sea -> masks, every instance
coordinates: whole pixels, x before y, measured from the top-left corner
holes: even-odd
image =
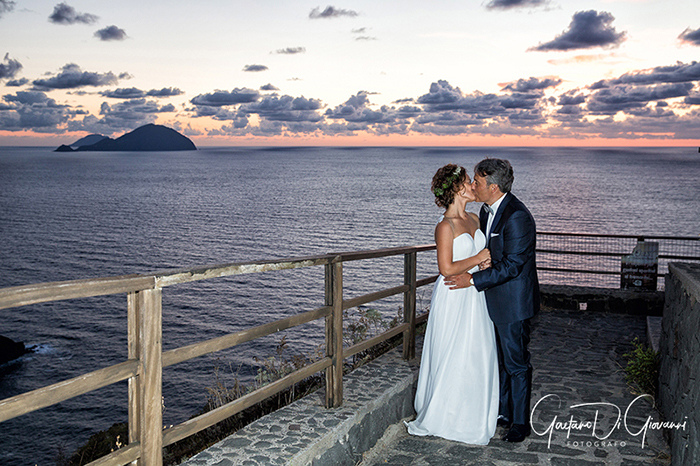
[[[458,163],[472,175],[474,165],[484,157],[508,158],[516,172],[513,191],[531,210],[539,231],[648,235],[699,236],[700,228],[700,155],[697,147],[597,148],[551,147],[502,148],[484,147],[209,147],[187,152],[97,152],[57,153],[46,147],[0,147],[0,288],[37,283],[101,277],[243,261],[262,260],[433,243],[434,227],[441,213],[430,191],[431,176],[445,163]],[[56,302],[0,310],[0,334],[31,347],[34,351],[0,367],[0,400],[126,360],[126,295],[117,295]],[[237,276],[168,287],[163,290],[163,346],[167,350],[317,308],[323,304],[323,268],[311,268]],[[94,433],[127,420],[127,384],[123,382],[0,424],[0,465],[53,466],[59,454],[69,455]],[[163,377],[164,424],[174,425],[199,412],[216,386],[232,386],[236,378],[249,383],[283,342],[283,357],[312,354],[324,340],[321,321],[165,369]],[[402,257],[345,264],[344,293],[348,298],[402,283]],[[435,252],[419,253],[418,278],[436,273]],[[399,297],[377,302],[376,307],[388,320],[400,310]],[[419,308],[429,305],[429,290],[419,292]],[[478,212],[478,203],[467,208]]]

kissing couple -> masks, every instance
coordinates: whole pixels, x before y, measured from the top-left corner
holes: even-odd
[[[470,444],[488,445],[498,425],[505,427],[504,442],[522,442],[530,433],[530,401],[532,370],[528,348],[530,337],[529,319],[539,310],[539,289],[535,259],[536,231],[534,219],[525,205],[510,192],[514,177],[511,164],[506,160],[487,158],[475,165],[473,182],[463,167],[450,164],[439,169],[431,182],[436,205],[446,209],[435,230],[439,276],[434,287],[424,342],[415,401],[416,419],[407,424],[409,433],[417,436],[433,435]],[[465,211],[468,202],[484,202],[479,216]]]

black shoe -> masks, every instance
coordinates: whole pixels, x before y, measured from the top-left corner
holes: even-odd
[[[498,415],[497,422],[497,426],[503,427],[506,428],[510,428],[510,427],[512,423],[509,418],[503,415]]]
[[[509,442],[516,443],[524,441],[526,437],[530,435],[530,429],[527,425],[523,424],[513,424],[509,431],[503,438],[504,441]]]

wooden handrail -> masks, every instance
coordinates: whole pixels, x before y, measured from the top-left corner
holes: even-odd
[[[5,399],[0,401],[0,422],[56,404],[66,400],[135,376],[137,373],[139,362],[134,360],[130,360],[82,375],[77,377]]]
[[[233,263],[160,271],[155,273],[47,283],[0,289],[0,309],[60,300],[126,293],[128,312],[128,359],[124,362],[26,393],[0,401],[0,422],[40,409],[111,384],[128,379],[129,409],[129,444],[93,462],[91,466],[114,466],[137,461],[140,466],[160,466],[162,462],[162,448],[191,435],[259,402],[320,371],[326,371],[327,407],[338,406],[342,403],[343,360],[399,334],[404,333],[404,357],[413,357],[415,344],[406,340],[415,338],[415,324],[425,321],[426,315],[415,317],[415,288],[434,282],[437,276],[416,280],[416,252],[435,250],[433,245],[390,248],[368,251],[356,251],[286,259]],[[242,274],[291,269],[323,265],[326,271],[326,301],[323,307],[234,333],[162,352],[162,288],[188,282]],[[163,368],[319,319],[326,319],[326,357],[225,405],[162,432],[161,392]],[[404,294],[404,323],[351,348],[343,349],[343,310],[402,293]],[[388,257],[404,255],[404,284],[345,300],[342,291],[344,262]]]

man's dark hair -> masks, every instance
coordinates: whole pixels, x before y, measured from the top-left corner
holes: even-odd
[[[496,184],[503,193],[507,193],[510,192],[514,178],[513,170],[511,164],[507,160],[491,158],[486,158],[477,164],[474,170],[476,175],[486,178],[487,184]]]

